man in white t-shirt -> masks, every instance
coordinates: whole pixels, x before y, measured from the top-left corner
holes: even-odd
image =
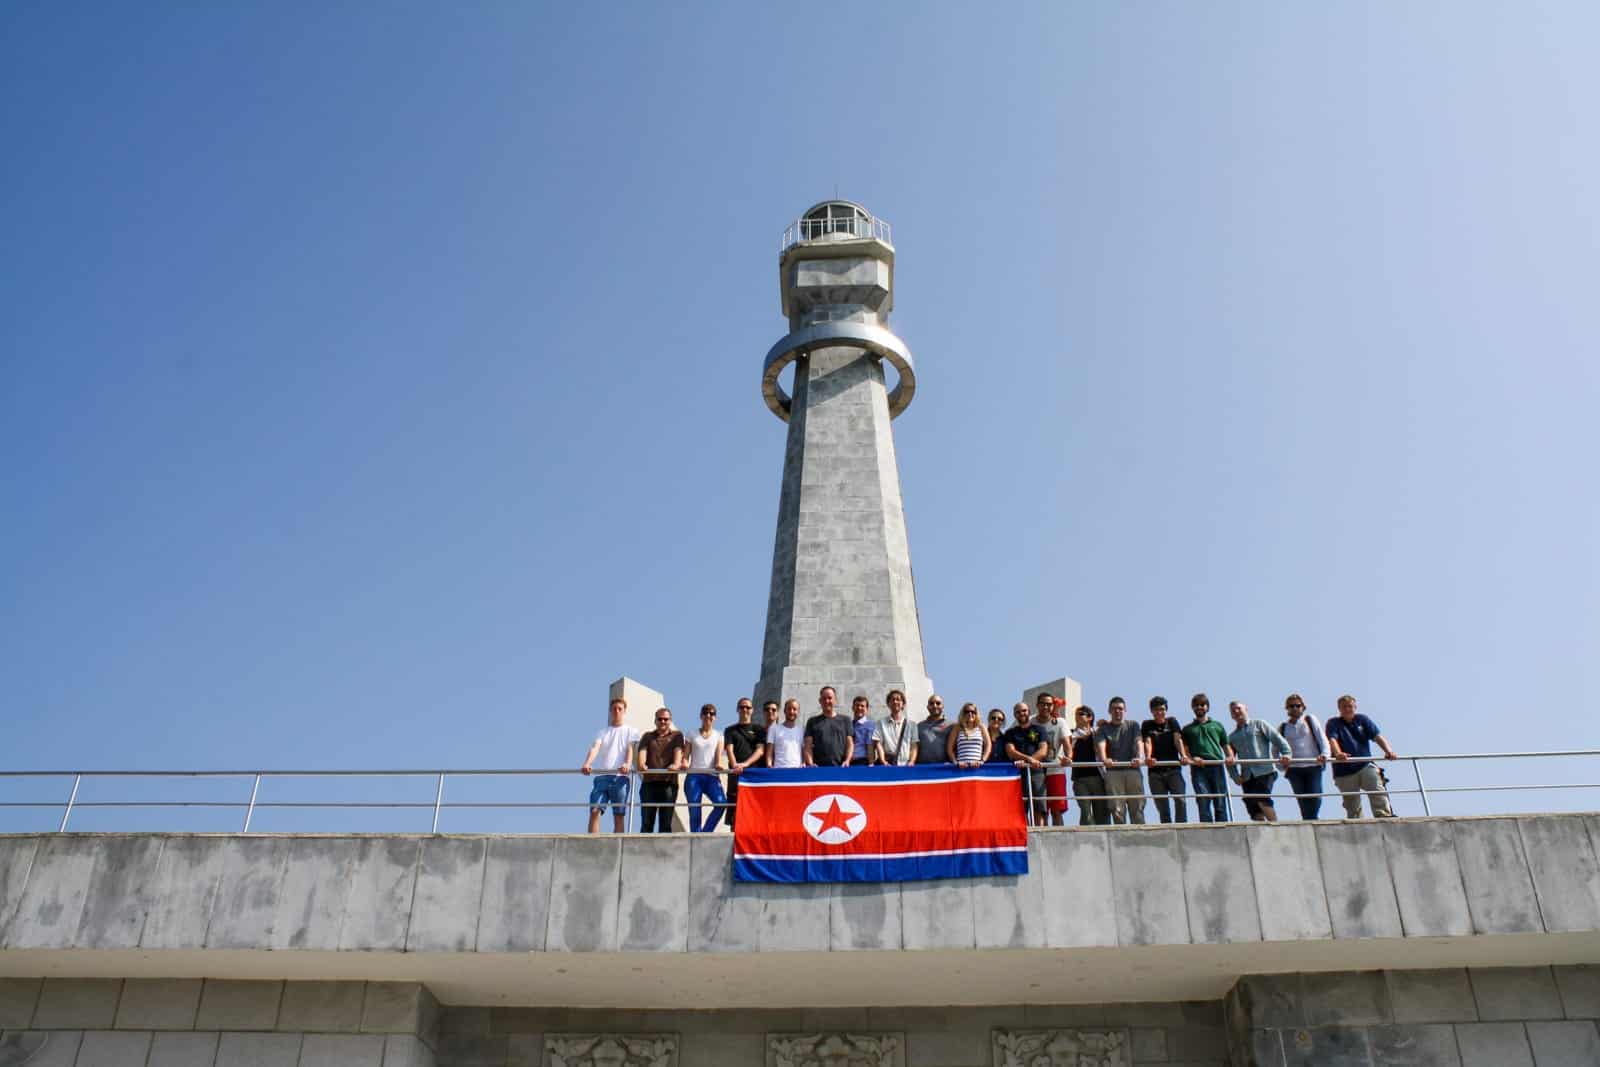
[[[791,698],[783,704],[783,722],[768,730],[766,766],[778,768],[801,767],[805,737],[804,728],[798,722],[800,708],[798,699]]]
[[[597,765],[600,771],[595,777],[589,800],[588,834],[598,833],[602,811],[608,802],[612,806],[614,832],[623,833],[629,796],[629,769],[633,764],[639,738],[638,732],[623,722],[626,711],[626,701],[619,697],[611,701],[609,715],[610,725],[599,733],[590,747],[580,771],[587,776],[593,774]]]

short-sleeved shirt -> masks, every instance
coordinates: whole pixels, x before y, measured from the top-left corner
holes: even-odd
[[[1114,724],[1108,721],[1100,725],[1096,731],[1096,740],[1106,742],[1108,761],[1119,763],[1128,763],[1139,756],[1141,735],[1138,723],[1133,720],[1124,719],[1121,724]]]
[[[953,724],[948,721],[931,722],[924,720],[916,724],[918,744],[917,764],[926,764],[949,763],[946,748],[948,733]]]
[[[722,742],[722,737],[713,731],[710,735],[703,735],[697,731],[689,736],[689,770],[699,772],[712,772],[716,770],[718,748]]]
[[[1324,731],[1329,740],[1336,743],[1347,756],[1370,757],[1372,753],[1371,743],[1382,731],[1369,717],[1357,712],[1348,723],[1340,715],[1325,722]],[[1356,774],[1371,763],[1371,759],[1352,759],[1333,763],[1333,773],[1336,778]]]
[[[1141,737],[1150,743],[1153,757],[1159,762],[1176,763],[1179,759],[1177,741],[1182,732],[1180,725],[1170,716],[1159,724],[1153,719],[1145,721],[1141,727]]]
[[[878,730],[878,724],[869,716],[858,719],[851,718],[851,727],[855,744],[853,756],[854,761],[866,762],[871,756],[871,742],[879,737]]]
[[[902,716],[898,721],[888,717],[878,722],[878,736],[883,747],[885,759],[891,764],[905,764],[910,762],[912,746],[917,743],[917,735],[914,724]]]
[[[1037,724],[1031,723],[1027,726],[1013,725],[1002,734],[1002,748],[1009,744],[1015,748],[1021,757],[1032,758],[1044,741],[1044,737]],[[1017,758],[1006,752],[1007,759],[1013,761]]]
[[[811,717],[805,726],[805,736],[812,742],[812,759],[817,766],[838,766],[843,764],[851,735],[850,721],[837,714],[830,716],[819,714]]]
[[[1220,761],[1224,759],[1228,733],[1221,723],[1209,718],[1203,721],[1195,720],[1182,728],[1182,735],[1192,757],[1212,761]]]
[[[1062,722],[1058,719],[1054,721],[1037,721],[1033,724],[1039,729],[1041,736],[1048,746],[1048,750],[1044,758],[1048,762],[1053,762],[1058,758],[1065,733]]]
[[[991,736],[991,749],[988,762],[1003,763],[1009,763],[1013,762],[1004,749],[1004,733],[999,737]]]
[[[767,732],[765,726],[753,722],[749,723],[735,723],[724,730],[724,739],[734,762],[742,764],[764,748]]]
[[[1070,736],[1071,741],[1072,779],[1103,776],[1099,766],[1094,731],[1080,728],[1073,730]]]
[[[778,768],[802,766],[804,728],[798,724],[790,727],[778,722],[767,731],[768,743],[773,747],[773,766]]]
[[[639,742],[639,733],[632,727],[627,725],[607,727],[598,733],[594,741],[599,745],[591,765],[593,770],[604,773],[616,773],[621,767],[625,774],[628,769],[628,749]]]
[[[684,736],[679,730],[670,730],[663,736],[654,730],[644,735],[640,746],[645,755],[645,767],[651,769],[663,769],[671,767],[687,745]]]

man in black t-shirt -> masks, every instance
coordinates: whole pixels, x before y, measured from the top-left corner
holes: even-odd
[[[734,824],[739,783],[741,771],[762,761],[765,751],[766,727],[753,721],[753,702],[748,698],[740,698],[737,703],[738,721],[723,732],[729,759],[726,795],[729,806],[727,810],[727,824],[731,830]]]
[[[819,693],[820,714],[811,717],[806,724],[803,753],[803,766],[842,766],[848,764],[853,754],[854,738],[850,722],[836,713],[836,694],[833,686],[824,686]]]
[[[1169,809],[1169,795],[1176,810],[1176,823],[1187,823],[1184,779],[1180,765],[1188,763],[1189,758],[1179,723],[1167,716],[1168,706],[1165,697],[1155,696],[1149,702],[1152,718],[1141,725],[1141,736],[1147,760],[1155,761],[1149,767],[1147,777],[1149,790],[1154,799],[1161,823],[1173,822],[1173,814]]]
[[[1002,735],[1002,741],[1007,755],[1020,770],[1024,805],[1030,809],[1028,813],[1031,825],[1045,825],[1047,821],[1044,761],[1049,751],[1049,745],[1039,727],[1031,722],[1032,710],[1025,701],[1014,705],[1015,724]]]

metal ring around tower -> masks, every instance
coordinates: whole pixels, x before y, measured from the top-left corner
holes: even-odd
[[[857,322],[827,322],[804,327],[785,336],[770,349],[765,359],[762,382],[762,392],[768,406],[781,420],[788,422],[792,406],[792,398],[779,384],[779,375],[794,360],[815,349],[829,347],[850,347],[864,349],[890,362],[899,374],[899,381],[888,397],[888,413],[893,419],[908,407],[915,393],[916,383],[914,365],[910,351],[900,338],[883,327]]]

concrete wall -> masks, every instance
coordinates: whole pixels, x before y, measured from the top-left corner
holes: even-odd
[[[1263,1067],[1415,1064],[1433,1067],[1592,1067],[1600,1062],[1600,966],[1559,966],[1492,969],[1455,969],[1264,976],[1243,978],[1226,1000],[1233,1063],[1242,1067]]]
[[[0,978],[0,1067],[230,1067],[434,1067],[439,1007],[429,992],[415,983]]]

